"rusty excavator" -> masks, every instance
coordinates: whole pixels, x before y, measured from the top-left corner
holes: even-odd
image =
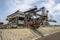
[[[39,28],[40,26],[47,26],[47,25],[51,25],[48,22],[56,22],[55,20],[52,20],[52,19],[49,20],[48,18],[48,13],[50,12],[48,10],[47,11],[45,7],[42,7],[38,9],[37,7],[27,10],[27,11],[23,12],[23,14],[20,14],[19,10],[13,14],[8,16],[8,19],[9,19],[9,16],[11,16],[12,18],[11,17],[9,22],[12,22],[11,24],[9,23],[11,27],[11,24],[15,23],[18,24],[18,22],[19,22],[18,19],[23,20],[24,21],[24,24],[23,25],[26,25],[29,28],[34,31],[32,31],[39,35],[38,35],[43,37],[43,34],[41,32],[37,31],[38,28]],[[20,15],[25,15],[21,18]],[[41,12],[41,14],[37,12]],[[15,14],[16,14],[16,17],[15,17]],[[20,22],[21,23],[21,21]],[[18,16],[17,16],[18,15]],[[12,19],[12,20],[11,20]],[[14,19],[14,20],[13,19]],[[13,22],[12,21],[13,21]],[[20,25],[20,24],[19,25]],[[13,25],[12,26],[13,26]]]
[[[21,25],[19,24],[19,20],[23,20],[24,20],[24,24],[22,25],[33,26],[33,28],[39,28],[41,25],[46,26],[44,25],[49,25],[48,21],[49,22],[55,22],[57,21],[50,19],[49,21],[48,17],[48,13],[49,11],[45,9],[47,8],[43,7],[42,7],[38,9],[37,7],[33,8],[32,8],[24,12],[20,13],[18,9],[15,13],[14,13],[8,16],[7,19],[9,22],[15,23]],[[41,12],[41,14],[39,13],[37,12]],[[20,17],[21,16],[23,17]],[[22,21],[20,21],[20,22],[21,22]]]
[[[34,8],[33,8],[29,10],[24,12],[25,18],[25,22],[28,27],[32,29],[30,30],[32,30],[37,34],[42,37],[44,37],[42,33],[36,30],[38,28],[41,26],[44,26],[51,25],[47,22],[55,22],[57,21],[50,19],[49,21],[48,18],[48,13],[49,11],[45,9],[47,8],[43,7],[39,9],[36,7]],[[38,12],[41,11],[41,14],[36,13]]]
[[[48,21],[49,22],[55,22],[57,21],[50,19],[52,20],[48,20],[48,13],[49,11],[45,9],[47,8],[43,7],[39,9],[36,7],[34,8],[24,12],[25,14],[24,13],[25,17],[25,20],[27,25],[32,26],[34,28],[39,28],[41,25],[46,26],[44,25],[49,25]],[[41,11],[41,14],[37,14],[37,12],[38,12]],[[34,17],[35,17],[35,18],[34,19]]]

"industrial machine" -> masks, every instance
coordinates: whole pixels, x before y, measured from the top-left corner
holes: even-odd
[[[43,7],[39,9],[36,7],[34,8],[33,8],[29,10],[24,12],[26,25],[28,25],[34,28],[39,28],[41,25],[46,26],[44,25],[49,25],[48,21],[49,22],[57,22],[54,20],[48,20],[48,13],[49,11],[45,9],[47,8]],[[37,14],[37,12],[38,12],[41,11],[41,14]]]
[[[49,11],[45,9],[47,8],[43,7],[42,7],[38,9],[37,7],[30,9],[24,12],[22,12],[18,10],[14,13],[8,16],[7,19],[9,21],[10,29],[12,27],[13,28],[17,28],[18,25],[21,25],[19,26],[24,25],[25,28],[26,26],[32,30],[37,34],[43,37],[43,34],[40,32],[35,29],[37,29],[41,26],[44,26],[51,25],[47,22],[57,22],[54,20],[50,20],[52,19],[48,20],[48,13]],[[40,10],[41,14],[39,13],[38,15],[37,11],[38,13]]]
[[[27,25],[25,26],[30,26],[34,28],[39,28],[41,25],[46,26],[44,25],[49,25],[48,21],[49,22],[57,22],[54,20],[50,20],[52,19],[48,20],[48,13],[49,11],[45,9],[47,8],[43,7],[42,7],[38,9],[37,7],[33,8],[32,8],[24,12],[22,12],[18,10],[14,13],[8,16],[7,17],[8,22],[9,20],[9,25],[12,25],[13,28],[13,25],[11,24],[18,25],[25,25],[23,26]],[[38,14],[37,12],[41,12],[41,15],[40,13]]]

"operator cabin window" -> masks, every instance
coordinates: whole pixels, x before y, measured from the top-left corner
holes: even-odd
[[[19,17],[19,20],[24,20],[24,18],[23,17]]]
[[[24,18],[23,17],[19,17],[18,22],[20,24],[24,24]]]

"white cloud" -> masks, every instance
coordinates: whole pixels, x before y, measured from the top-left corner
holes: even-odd
[[[25,11],[33,7],[34,6],[30,4],[33,4],[38,1],[40,0],[23,0],[23,2],[20,6],[19,4],[21,10],[24,11]]]
[[[23,4],[32,4],[40,0],[23,0]]]
[[[60,15],[60,3],[58,3],[58,5],[57,3],[53,9],[53,13],[54,11],[55,15]]]
[[[55,7],[54,9],[60,11],[60,3],[58,3]]]
[[[60,4],[57,4],[56,6],[55,0],[9,0],[10,1],[6,1],[6,6],[8,6],[8,8],[7,12],[8,10],[7,14],[9,14],[13,13],[17,10],[20,9],[21,11],[25,11],[33,7],[32,3],[33,4],[35,5],[36,2],[37,4],[37,5],[40,9],[41,6],[45,6],[47,10],[48,9],[49,10],[49,14],[53,16],[57,16],[54,14],[58,13],[56,14],[60,14],[60,12],[56,12],[55,10],[60,11]],[[41,3],[38,2],[40,1]]]
[[[11,1],[6,3],[9,8],[8,12],[11,11],[10,13],[11,13],[17,10],[18,9],[20,9],[22,11],[28,10],[28,9],[33,7],[30,5],[34,3],[39,0],[34,1],[36,0],[20,0],[22,1],[18,0],[9,0]]]
[[[12,3],[12,7],[8,10],[12,12],[9,13],[11,13],[19,9],[22,11],[25,11],[31,8],[32,8],[33,5],[30,5],[35,3],[42,0],[21,0],[23,1],[18,0],[14,0]],[[39,7],[41,6],[45,6],[47,10],[48,9],[49,10],[49,14],[54,15],[53,11],[55,11],[53,9],[55,4],[55,0],[43,0],[43,2],[42,3],[38,3],[40,4]],[[19,3],[22,2],[22,4]],[[11,0],[11,1],[12,1],[13,0]],[[37,3],[37,5],[38,5],[38,4]]]
[[[21,1],[20,0],[11,0],[11,4],[10,5],[7,3],[9,7],[11,7],[10,9],[11,9],[11,11],[16,9],[21,9],[22,11],[26,10],[32,7],[32,5],[30,5],[42,0],[21,0]],[[39,8],[40,6],[45,6],[47,9],[51,10],[54,4],[55,4],[55,0],[43,0],[42,4],[40,3],[39,4],[41,4],[41,5],[40,5]],[[38,4],[37,5],[38,5]],[[10,6],[11,5],[11,6]]]
[[[40,6],[45,6],[47,8],[52,8],[55,4],[55,0],[44,0],[41,4]],[[39,2],[39,4],[40,4],[40,3]]]
[[[46,7],[47,10],[49,10],[49,14],[53,16],[54,15],[53,11],[55,10],[53,9],[55,5],[55,0],[46,0],[48,1],[43,0],[46,2],[44,2],[40,5]]]
[[[31,5],[23,4],[20,6],[20,10],[22,11],[26,11],[30,9],[31,8],[33,7]]]

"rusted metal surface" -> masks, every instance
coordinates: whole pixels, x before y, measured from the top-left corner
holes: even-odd
[[[22,26],[25,25],[28,27],[29,26],[36,28],[35,29],[40,27],[41,25],[46,26],[47,25],[51,25],[47,22],[49,22],[48,17],[48,9],[47,11],[45,7],[44,7],[37,9],[37,7],[33,8],[24,12],[22,12],[18,10],[14,13],[8,16],[7,17],[8,22],[9,20],[10,27],[12,23],[13,24],[16,24],[18,26],[22,24]],[[41,14],[37,14],[37,12],[38,12],[41,11]],[[52,22],[54,22],[53,20]],[[51,22],[51,21],[50,20],[50,22]],[[11,23],[10,24],[10,22],[11,22]]]

